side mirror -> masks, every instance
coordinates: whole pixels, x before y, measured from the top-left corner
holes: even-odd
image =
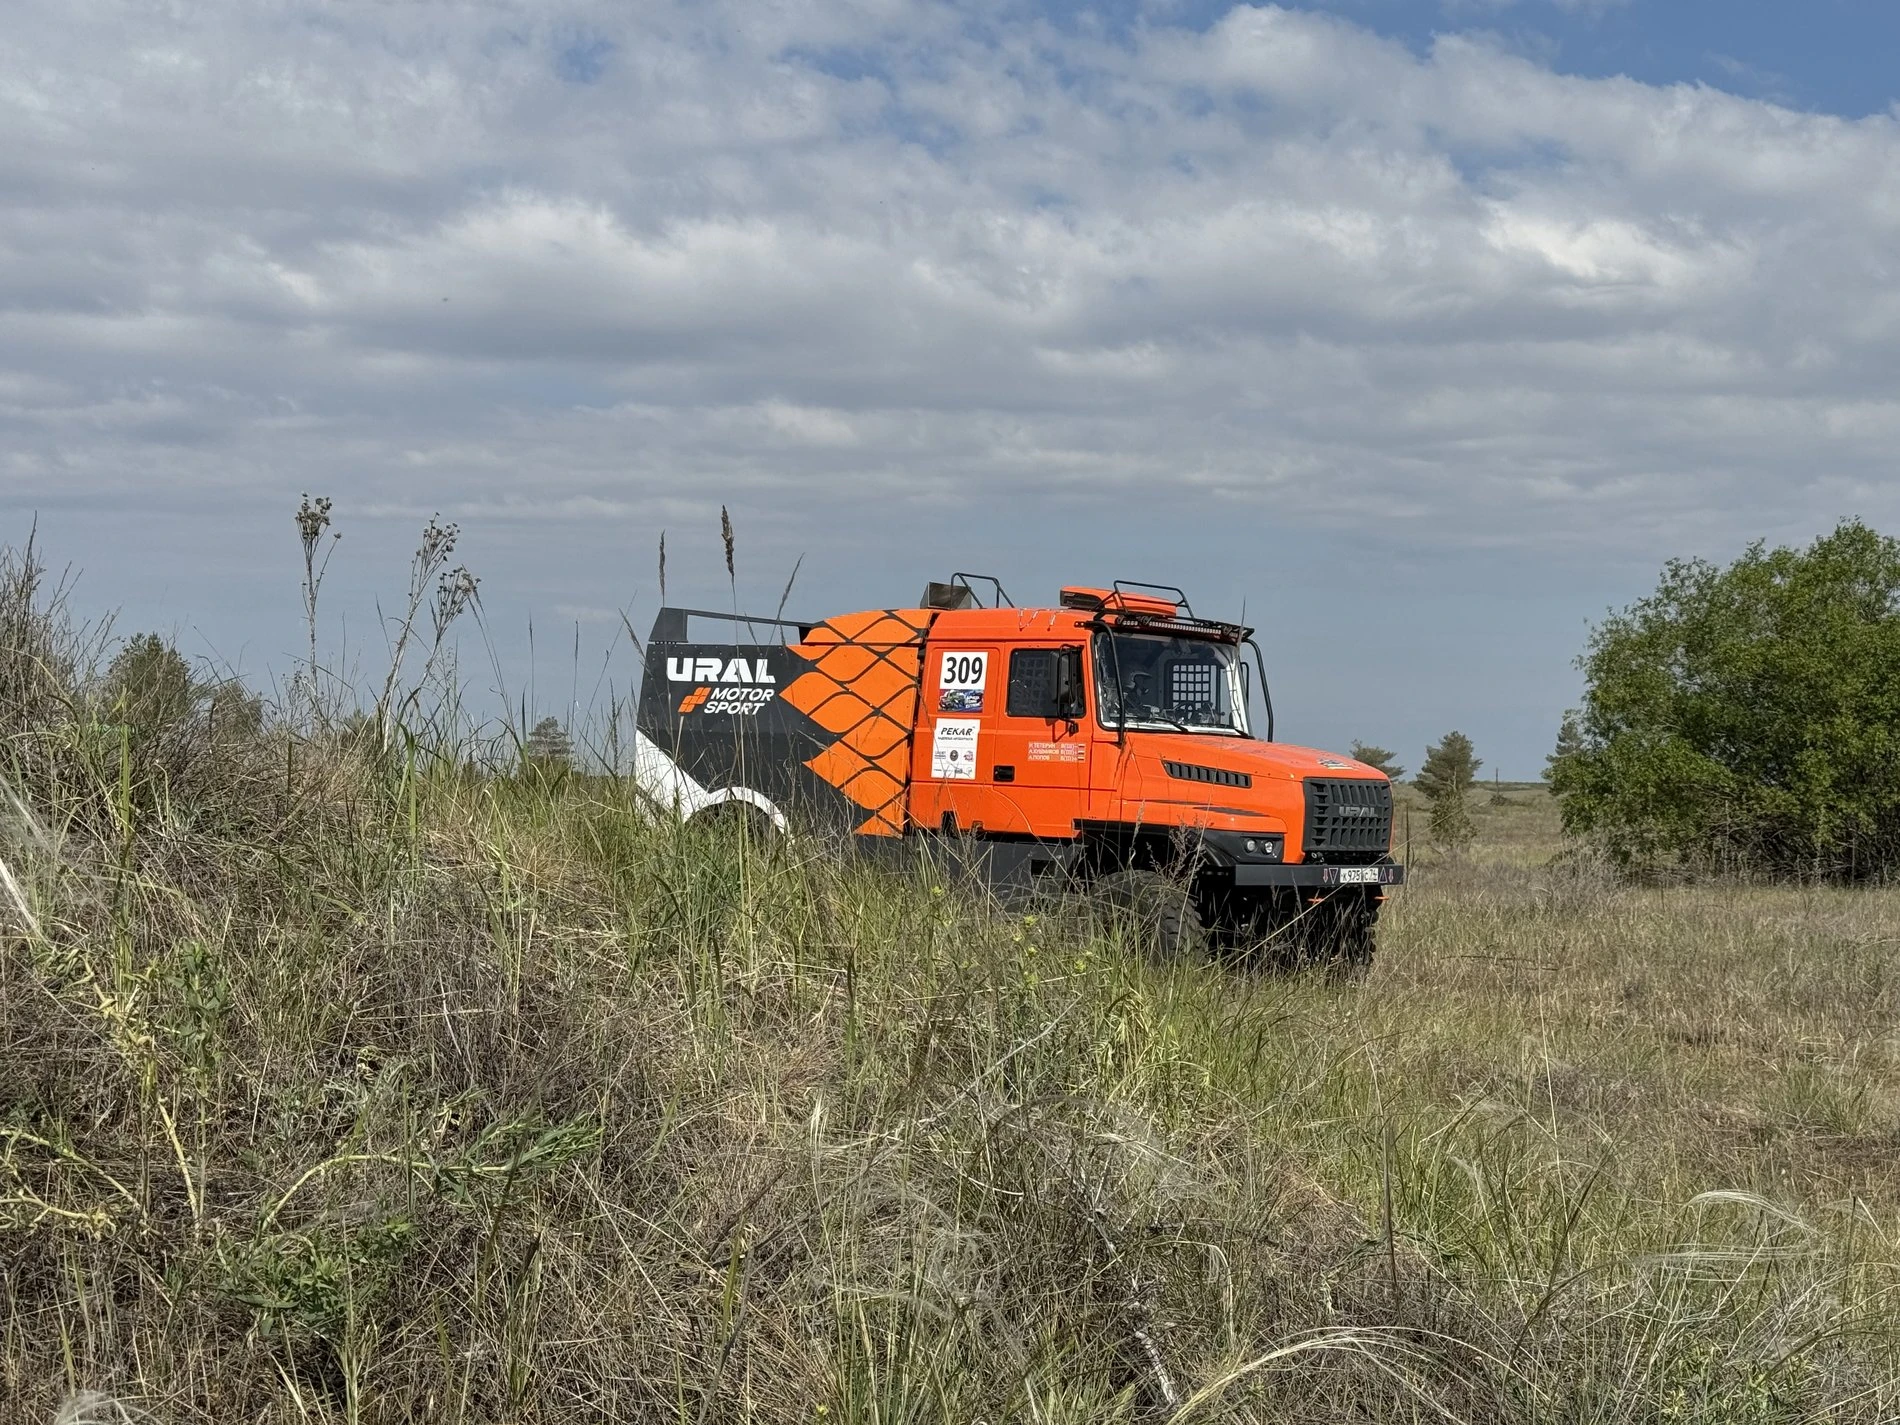
[[[1082,649],[1072,646],[1058,649],[1055,673],[1054,701],[1056,717],[1073,720],[1083,713]]]

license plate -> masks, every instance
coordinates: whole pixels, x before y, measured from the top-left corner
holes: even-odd
[[[1339,869],[1338,878],[1340,884],[1365,883],[1379,884],[1381,878],[1381,872],[1379,867],[1343,867]]]

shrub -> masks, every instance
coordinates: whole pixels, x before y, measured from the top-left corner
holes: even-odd
[[[245,819],[257,809],[252,795],[265,725],[264,703],[237,681],[203,676],[163,636],[148,632],[128,638],[84,696],[93,710],[88,739],[93,755],[93,774],[121,784],[127,808],[146,815],[170,797],[182,795],[204,815],[215,809],[220,820]]]
[[[1475,837],[1476,831],[1469,812],[1466,793],[1461,789],[1449,789],[1431,801],[1430,832],[1433,842],[1452,851],[1463,851]]]
[[[1670,562],[1653,595],[1608,618],[1594,630],[1579,664],[1586,676],[1585,701],[1566,729],[1550,773],[1568,831],[1596,838],[1623,865],[1716,866],[1778,876],[1855,880],[1885,875],[1900,853],[1900,544],[1853,520],[1801,550],[1754,545],[1725,569],[1700,560]]]
[[[141,732],[158,732],[171,727],[192,715],[202,693],[188,663],[176,649],[154,632],[129,638],[113,660],[106,675],[106,704],[113,715]]]

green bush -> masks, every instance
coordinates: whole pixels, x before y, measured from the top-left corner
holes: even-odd
[[[1549,774],[1569,831],[1598,839],[1623,865],[1710,867],[1789,877],[1853,880],[1884,877],[1900,856],[1900,544],[1849,520],[1803,550],[1755,545],[1726,569],[1696,559],[1668,563],[1655,593],[1598,625],[1579,664],[1588,679],[1584,705],[1568,721]]]
[[[236,680],[203,676],[170,642],[154,632],[127,638],[90,691],[92,719],[89,735],[96,773],[120,782],[126,809],[145,816],[174,795],[202,804],[209,786],[229,783],[234,773],[242,779],[242,763],[253,760],[265,727],[264,703]],[[233,810],[228,799],[222,811]]]
[[[181,654],[158,634],[148,633],[129,638],[114,658],[107,672],[105,693],[108,706],[115,717],[140,731],[158,731],[170,728],[193,714],[203,694],[190,666]]]
[[[1431,802],[1430,833],[1434,844],[1455,852],[1463,852],[1476,837],[1476,829],[1471,817],[1465,792],[1460,789],[1449,789]]]

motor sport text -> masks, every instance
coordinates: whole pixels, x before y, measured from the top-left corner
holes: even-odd
[[[684,715],[698,712],[710,715],[753,716],[776,697],[776,680],[765,659],[667,658],[668,681],[699,683],[678,704],[678,713]]]

